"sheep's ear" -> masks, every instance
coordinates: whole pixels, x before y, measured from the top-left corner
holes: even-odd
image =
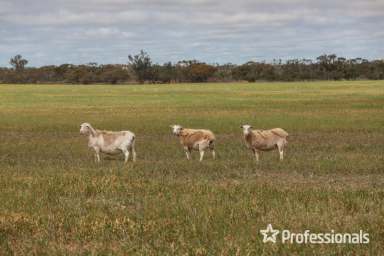
[[[241,125],[240,128],[243,128],[243,125]]]

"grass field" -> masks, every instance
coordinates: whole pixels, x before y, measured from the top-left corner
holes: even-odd
[[[357,81],[350,82],[267,83],[245,84],[194,84],[127,86],[88,85],[0,85],[0,255],[24,254],[47,255],[58,254],[193,255],[380,255],[384,249],[384,81]],[[86,141],[79,133],[79,124],[89,122],[96,128],[115,130],[128,129],[136,133],[138,161],[124,166],[122,159],[103,159],[101,164],[96,164]],[[274,228],[302,232],[307,229],[315,233],[328,232],[369,232],[370,243],[365,245],[263,243],[259,229],[265,229],[270,222]],[[285,160],[279,163],[277,151],[262,154],[260,163],[256,163],[242,141],[240,125],[246,122],[260,129],[283,127],[290,135]],[[189,127],[212,129],[217,135],[217,160],[213,161],[207,153],[205,162],[199,163],[197,152],[192,155],[193,161],[186,161],[184,153],[177,139],[171,135],[169,125],[177,123]]]

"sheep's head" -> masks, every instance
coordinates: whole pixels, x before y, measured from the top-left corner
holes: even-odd
[[[87,135],[91,133],[91,125],[88,123],[84,123],[80,125],[80,134]]]
[[[251,133],[252,131],[252,126],[250,125],[244,124],[246,125],[242,125],[241,127],[243,130],[244,135],[247,135]]]
[[[181,135],[180,134],[183,129],[183,127],[179,125],[172,125],[169,127],[173,130],[172,131],[173,134],[179,136],[177,135]]]

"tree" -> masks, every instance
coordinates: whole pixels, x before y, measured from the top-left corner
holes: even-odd
[[[176,65],[177,75],[178,79],[176,80],[183,82],[204,82],[211,78],[216,71],[216,67],[209,65],[205,63],[199,62],[196,60],[182,60],[184,61],[179,61]]]
[[[384,79],[384,60],[369,60],[362,58],[350,58],[339,57],[334,54],[323,54],[315,60],[305,59],[290,59],[283,61],[275,58],[271,63],[263,62],[248,62],[241,65],[225,64],[221,65],[217,64],[211,65],[195,60],[185,60],[174,63],[170,62],[162,64],[153,64],[147,53],[141,51],[136,56],[129,56],[129,64],[101,65],[92,62],[84,65],[63,64],[59,66],[26,67],[28,62],[20,55],[14,56],[9,62],[13,68],[0,68],[0,83],[82,83],[86,84],[95,83],[108,83],[112,84],[138,82],[143,83],[147,81],[159,83],[186,82],[227,81],[292,81],[315,80],[338,80],[345,79],[349,80],[364,79]]]
[[[123,81],[127,81],[129,78],[129,74],[123,69],[121,65],[102,65],[101,68],[100,74],[98,76],[99,81],[105,83],[116,84]]]
[[[335,74],[337,65],[336,63],[337,57],[335,54],[331,54],[327,55],[328,54],[324,54],[318,57],[317,58],[318,62],[321,68],[321,70],[325,75],[326,80],[335,79]]]
[[[214,80],[217,81],[223,81],[227,82],[232,81],[234,80],[232,72],[236,66],[236,65],[229,63],[221,65],[218,64],[216,65],[217,69],[216,71],[213,75]]]
[[[216,71],[216,67],[203,63],[193,63],[189,68],[189,75],[192,83],[193,82],[206,82]]]
[[[173,66],[171,62],[168,62],[161,65],[156,64],[152,66],[153,71],[153,79],[158,83],[170,83],[176,79],[176,69],[174,65]]]
[[[269,81],[275,80],[277,75],[275,69],[275,67],[271,64],[262,63],[250,61],[242,65],[235,67],[232,72],[233,77],[238,80],[245,80],[249,82],[254,82],[258,80],[271,80]]]
[[[17,55],[12,58],[11,58],[9,63],[14,67],[16,71],[20,71],[24,69],[25,65],[27,65],[28,61],[28,60],[22,58],[22,56],[18,54],[19,55]]]
[[[153,78],[152,62],[149,55],[145,52],[142,49],[139,54],[133,56],[129,55],[128,57],[129,61],[129,64],[137,77],[138,82],[140,83],[144,83],[144,81],[148,80],[152,80]]]

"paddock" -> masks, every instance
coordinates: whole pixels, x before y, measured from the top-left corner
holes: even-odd
[[[48,254],[61,254],[101,252],[148,254],[219,254],[260,255],[267,249],[275,254],[311,254],[313,247],[298,244],[279,247],[263,243],[259,231],[271,223],[274,228],[301,231],[308,229],[318,231],[357,232],[361,229],[370,233],[370,243],[362,246],[337,245],[338,254],[380,254],[384,249],[381,237],[382,217],[382,197],[384,190],[383,156],[384,148],[384,81],[337,82],[259,83],[224,83],[155,85],[0,85],[0,201],[1,254],[6,254],[8,248],[21,254],[44,251]],[[132,130],[136,135],[137,161],[124,163],[124,158],[93,162],[93,151],[86,148],[87,139],[79,135],[79,124],[86,121],[96,127],[111,131]],[[289,143],[284,153],[284,161],[279,161],[277,152],[263,154],[258,163],[245,146],[241,127],[246,122],[258,129],[280,127],[289,132]],[[207,128],[215,133],[216,160],[207,153],[202,163],[198,161],[198,153],[192,154],[192,161],[188,161],[178,139],[171,134],[169,124],[181,124],[186,127]],[[317,244],[316,248],[324,254],[334,253],[335,246]]]

